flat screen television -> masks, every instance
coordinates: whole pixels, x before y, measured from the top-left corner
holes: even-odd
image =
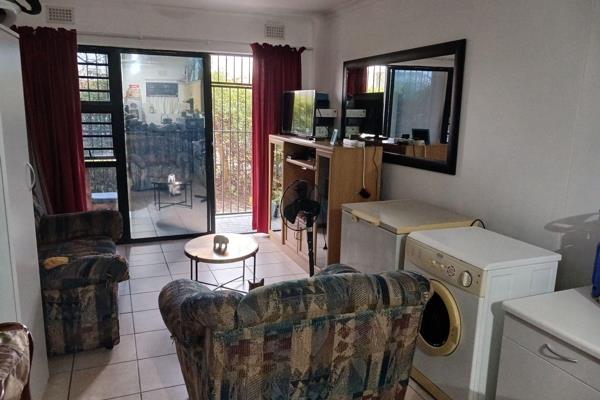
[[[291,134],[295,134],[301,136],[314,136],[315,122],[316,119],[315,112],[317,108],[327,108],[329,104],[328,95],[325,93],[321,93],[314,90],[298,90],[296,91],[288,91],[283,93],[282,110],[282,128],[281,126],[282,133]]]
[[[362,109],[366,110],[366,116],[363,118],[357,119],[360,129],[360,133],[364,133],[376,135],[383,135],[384,99],[384,94],[382,91],[377,93],[357,93],[347,102],[346,109]]]

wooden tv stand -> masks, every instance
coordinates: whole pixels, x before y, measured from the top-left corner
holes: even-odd
[[[274,217],[274,212],[279,204],[281,196],[286,187],[297,180],[305,180],[317,185],[319,195],[322,199],[321,206],[323,215],[315,228],[315,245],[316,265],[321,268],[340,261],[340,247],[342,204],[349,203],[379,200],[380,194],[382,159],[383,150],[381,146],[369,146],[365,148],[352,148],[339,145],[333,146],[327,141],[312,141],[295,136],[283,135],[270,135],[269,181],[270,185],[269,190],[272,207],[269,228],[271,238],[283,247],[284,251],[308,271],[308,256],[305,231],[299,233],[285,227],[280,218]],[[365,186],[371,197],[365,199],[358,194],[362,187],[363,157],[366,161],[365,170]]]

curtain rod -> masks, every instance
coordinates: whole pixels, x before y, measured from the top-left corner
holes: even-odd
[[[218,44],[220,43],[224,44],[245,45],[250,46],[253,42],[232,41],[224,40],[193,39],[188,38],[168,37],[163,37],[151,35],[116,34],[112,33],[104,33],[78,30],[77,35],[125,39],[140,40],[138,41],[149,40],[196,43],[202,43],[209,45],[212,43]],[[305,51],[313,51],[313,47],[305,47]],[[291,46],[294,47],[302,47],[300,46]]]

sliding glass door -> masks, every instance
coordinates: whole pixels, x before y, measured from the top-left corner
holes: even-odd
[[[98,56],[84,56],[86,76],[102,67],[102,82],[87,83],[93,102],[102,103],[101,114],[84,113],[84,135],[88,132],[86,151],[100,159],[88,175],[91,182],[90,198],[95,208],[102,208],[111,201],[123,214],[127,239],[136,240],[197,235],[214,231],[214,200],[210,76],[209,58],[202,54],[110,48],[86,48],[82,46],[80,54],[101,54],[102,65],[90,67],[89,59],[98,60]],[[86,102],[82,91],[82,105]]]
[[[128,191],[131,237],[136,239],[204,233],[209,231],[209,212],[207,200],[211,194],[207,170],[206,104],[204,95],[209,87],[204,79],[204,58],[195,56],[164,55],[135,52],[122,52],[121,57],[121,69],[124,112]]]

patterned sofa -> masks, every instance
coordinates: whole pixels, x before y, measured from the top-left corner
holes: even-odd
[[[116,254],[116,242],[122,235],[123,223],[119,212],[106,210],[66,214],[44,215],[43,209],[36,202],[36,220],[38,251],[46,332],[47,350],[50,355],[70,353],[101,347],[111,348],[120,341],[117,299],[118,282],[129,279],[127,260],[123,257]],[[43,266],[56,259],[61,265],[48,270]]]
[[[278,283],[256,289],[245,295],[229,291],[212,292],[200,283],[184,279],[168,283],[160,293],[159,304],[162,316],[173,337],[190,400],[221,399],[403,399],[405,394],[423,308],[429,293],[429,282],[419,275],[406,272],[393,272],[374,275],[358,273],[349,267],[336,265],[311,278]]]
[[[131,189],[135,191],[149,190],[153,188],[152,181],[166,182],[168,174],[175,174],[177,179],[181,181],[189,181],[192,177],[192,147],[193,133],[176,124],[171,124],[160,126],[152,124],[144,125],[129,126],[126,137],[126,144],[129,163],[129,172]]]

